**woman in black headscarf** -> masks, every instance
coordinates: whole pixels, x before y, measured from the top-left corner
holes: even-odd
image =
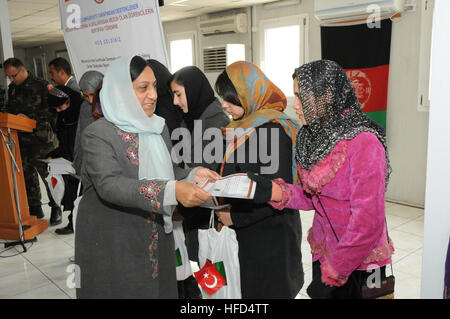
[[[57,158],[61,157],[71,162],[74,162],[74,147],[78,121],[82,99],[80,94],[66,86],[61,85],[53,88],[49,91],[48,100],[48,104],[53,110],[57,112],[57,116],[55,128],[59,144],[58,148],[48,154],[48,157],[53,158]],[[78,179],[68,175],[63,175],[65,184],[65,190],[63,199],[61,204],[64,208],[64,211],[73,210],[73,203],[77,195]]]
[[[187,66],[175,72],[169,81],[173,97],[173,104],[177,106],[181,109],[183,117],[182,126],[187,128],[191,134],[190,145],[190,156],[182,155],[184,163],[191,167],[201,166],[209,168],[213,170],[217,170],[219,165],[219,161],[205,161],[203,154],[204,147],[211,141],[203,139],[204,132],[209,128],[219,128],[227,126],[230,120],[223,110],[219,101],[215,96],[212,88],[204,73],[198,68],[194,66]],[[197,230],[200,228],[208,228],[210,214],[210,210],[197,207],[188,209],[179,204],[178,209],[180,213],[184,218],[183,225],[189,258],[190,260],[198,261],[198,234]],[[195,154],[196,151],[201,151],[201,154]],[[190,294],[188,290],[186,294],[188,298]],[[222,148],[222,142],[220,144]]]
[[[184,162],[191,167],[201,166],[216,170],[218,163],[206,163],[203,154],[195,154],[196,149],[203,152],[204,147],[209,141],[202,140],[204,132],[209,128],[218,128],[225,127],[231,121],[223,110],[219,101],[215,96],[212,88],[204,73],[198,68],[194,66],[189,66],[181,69],[174,73],[170,80],[170,84],[173,95],[173,104],[179,107],[183,113],[183,125],[187,127],[191,135],[191,154],[190,158],[183,156]],[[194,132],[201,132],[201,136],[194,136]],[[201,131],[197,126],[201,125]],[[196,126],[198,130],[193,130]],[[202,146],[198,147],[199,142]]]
[[[152,69],[154,73],[157,80],[157,90],[158,98],[155,110],[155,114],[164,118],[168,127],[170,135],[173,131],[173,130],[181,126],[181,123],[183,119],[182,114],[180,110],[174,106],[169,81],[172,75],[169,71],[163,64],[158,61],[153,59],[146,60]]]

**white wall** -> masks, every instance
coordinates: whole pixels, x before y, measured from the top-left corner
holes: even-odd
[[[194,47],[196,47],[196,64],[199,68],[203,69],[203,48],[222,46],[226,43],[243,44],[245,45],[246,53],[246,60],[252,60],[251,51],[252,46],[251,41],[251,33],[231,34],[225,34],[218,36],[217,35],[205,37],[200,35],[198,27],[198,23],[200,19],[204,19],[215,15],[211,14],[212,15],[167,22],[163,23],[163,29],[164,29],[166,45],[169,45],[169,38],[172,34],[193,32],[196,34]],[[248,21],[248,25],[250,25],[251,15],[250,7],[241,9],[226,11],[225,14],[243,12],[247,13]],[[213,72],[205,74],[213,87],[215,82],[215,81],[220,73],[218,72]]]
[[[421,298],[442,299],[444,284],[444,266],[450,234],[450,199],[449,195],[450,185],[450,132],[449,127],[450,111],[448,95],[450,84],[449,73],[450,75],[450,39],[447,34],[450,29],[450,21],[448,17],[450,13],[450,0],[437,0],[434,15],[432,56],[431,89],[430,122],[428,152],[428,163],[426,185],[425,218],[424,223],[424,244],[422,260],[422,277]]]
[[[6,0],[0,0],[0,57],[1,63],[8,58],[12,57],[14,53],[13,50],[11,35],[10,27],[10,23],[7,2]],[[0,80],[0,89],[6,89],[7,83],[6,77],[2,77]],[[2,64],[0,67],[2,69]]]
[[[314,2],[311,0],[304,0],[298,5],[281,7],[279,8],[272,8],[269,6],[260,5],[254,7],[256,19],[255,24],[258,28],[259,21],[263,20],[274,19],[291,16],[295,16],[305,14],[309,14],[309,35],[308,33],[309,41],[308,45],[309,51],[309,61],[317,60],[321,58],[320,26],[318,22],[314,17]],[[254,36],[254,61],[256,64],[260,64],[260,45],[259,36]],[[286,76],[292,76],[290,74]]]
[[[417,100],[419,67],[420,23],[419,7],[417,12],[408,13],[397,22],[393,23],[392,30],[389,87],[387,113],[387,139],[392,169],[392,173],[386,197],[394,201],[406,203],[423,207],[425,194],[426,158],[428,134],[428,112],[419,112],[417,106]],[[421,6],[423,1],[417,1],[418,6]]]

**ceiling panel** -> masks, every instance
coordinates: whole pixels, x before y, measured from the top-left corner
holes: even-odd
[[[13,44],[16,46],[23,47],[38,45],[63,41],[63,36],[60,23],[58,4],[58,0],[8,0],[8,6]],[[279,1],[277,0],[165,0],[165,5],[160,8],[161,19],[163,22],[194,17],[213,12],[265,3]]]

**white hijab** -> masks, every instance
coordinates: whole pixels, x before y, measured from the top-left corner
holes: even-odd
[[[130,72],[130,63],[133,57],[128,56],[117,59],[110,64],[104,76],[102,89],[100,92],[100,96],[103,114],[106,119],[124,131],[139,134],[139,179],[158,180],[174,180],[174,175],[171,157],[166,145],[161,135],[165,124],[165,120],[154,114],[150,117],[146,115],[133,89]],[[166,220],[167,215],[163,215],[166,226],[171,226],[171,220]]]

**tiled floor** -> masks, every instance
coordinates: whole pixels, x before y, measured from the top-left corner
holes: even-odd
[[[27,299],[33,298],[54,299],[60,299],[75,298],[75,289],[70,288],[72,281],[69,257],[74,255],[74,235],[65,235],[61,236],[54,233],[55,229],[66,225],[68,212],[65,212],[63,224],[49,228],[37,236],[38,240],[26,253],[17,254],[22,251],[20,245],[7,251],[0,245],[0,298]],[[393,260],[394,273],[396,277],[396,298],[420,298],[420,284],[422,260],[424,210],[416,208],[390,203],[386,203],[387,219],[390,235],[394,242],[396,250]],[[302,246],[303,260],[305,275],[305,284],[297,297],[301,299],[308,299],[306,288],[311,279],[311,262],[309,245],[306,240],[307,231],[311,225],[313,216],[311,212],[302,212],[303,237]],[[45,205],[44,210],[47,220],[51,211]],[[1,257],[16,255],[8,258]],[[0,239],[1,244],[5,241]]]
[[[422,209],[386,202],[386,210],[388,229],[389,235],[393,241],[395,249],[393,257],[393,269],[396,280],[395,289],[395,299],[420,299],[422,258],[423,238],[424,210]],[[306,289],[312,277],[312,264],[309,245],[306,240],[307,231],[311,226],[313,218],[312,212],[302,212],[301,216],[303,233],[302,246],[303,264],[305,275],[305,284],[296,298],[303,299],[309,299],[306,293]],[[387,275],[392,274],[389,265],[387,268]]]

